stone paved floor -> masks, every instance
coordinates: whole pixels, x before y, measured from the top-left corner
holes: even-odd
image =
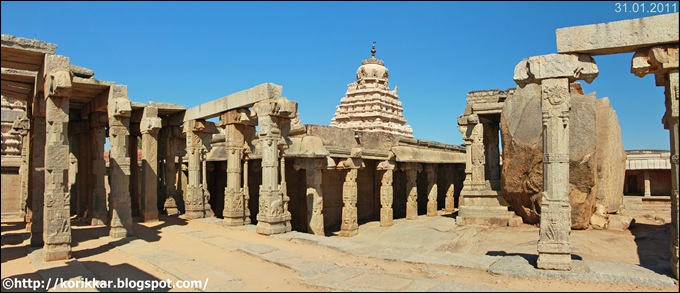
[[[392,227],[380,227],[376,221],[361,226],[359,235],[350,238],[336,237],[323,237],[297,232],[266,236],[255,233],[255,226],[223,227],[219,218],[186,221],[170,216],[162,222],[135,224],[135,237],[116,240],[109,238],[105,227],[74,226],[73,258],[67,261],[46,263],[41,261],[41,249],[28,248],[27,234],[19,221],[2,220],[2,281],[23,279],[54,283],[58,280],[109,280],[116,282],[123,278],[136,281],[174,281],[189,280],[208,281],[207,287],[199,287],[197,291],[514,291],[633,291],[637,290],[677,292],[677,282],[662,273],[635,264],[575,259],[571,273],[535,270],[535,240],[525,239],[504,247],[491,237],[481,238],[477,235],[489,232],[486,228],[472,226],[456,227],[449,216],[428,217],[422,216],[415,220],[398,219]],[[483,243],[472,243],[453,253],[451,247],[462,246],[451,239],[476,238],[499,247],[497,251],[482,253],[467,246],[485,247]],[[534,235],[537,230],[533,226],[515,230],[517,235]],[[122,291],[122,288],[99,288],[98,291]],[[173,291],[178,290],[161,288],[155,291]],[[533,254],[524,247],[534,247]],[[62,292],[68,288],[56,288]]]

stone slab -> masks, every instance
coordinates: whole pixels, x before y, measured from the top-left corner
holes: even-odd
[[[245,107],[249,107],[260,101],[273,98],[280,98],[282,91],[282,86],[270,83],[265,83],[218,99],[208,102],[186,110],[183,119],[184,122],[197,119],[207,119],[216,117],[221,113],[231,109],[235,109]]]
[[[633,52],[638,49],[660,44],[679,43],[679,13],[672,13],[641,18],[617,21],[613,22],[579,26],[556,29],[557,53],[583,53],[597,55]],[[642,3],[634,3],[628,2],[628,10],[633,9],[633,5]],[[652,2],[646,2],[646,9],[651,9]]]
[[[609,283],[626,283],[630,284],[664,288],[676,286],[673,279],[667,276],[661,275],[649,270],[636,265],[619,263],[610,263],[572,260],[572,271],[566,271],[540,270],[535,268],[534,264],[530,264],[526,259],[520,256],[505,256],[491,266],[487,271],[492,273],[531,278],[547,278],[568,279]]]

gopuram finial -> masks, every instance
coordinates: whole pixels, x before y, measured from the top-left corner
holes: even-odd
[[[372,57],[375,57],[375,53],[376,53],[375,47],[376,41],[374,41],[372,46],[372,50],[371,51]]]

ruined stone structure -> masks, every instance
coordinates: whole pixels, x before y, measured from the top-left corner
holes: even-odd
[[[413,131],[404,118],[402,104],[397,95],[398,87],[390,91],[388,80],[389,72],[383,61],[375,58],[375,42],[371,51],[371,58],[364,60],[356,73],[356,81],[349,84],[346,94],[337,108],[334,116],[331,121],[330,126],[345,128],[362,131],[378,132],[401,135],[412,138]]]
[[[513,93],[497,90],[475,91],[468,93],[466,100],[466,107],[464,113],[458,117],[458,130],[462,133],[466,148],[466,157],[465,180],[460,199],[460,209],[457,219],[457,224],[461,225],[468,224],[475,224],[509,226],[516,226],[522,223],[521,219],[508,210],[508,204],[502,195],[501,186],[501,158],[499,148],[500,115],[505,99]]]
[[[629,195],[636,195],[648,197],[655,196],[670,196],[671,192],[671,170],[670,151],[640,150],[630,150],[626,152],[627,156],[625,172],[625,183],[623,184],[624,194]]]

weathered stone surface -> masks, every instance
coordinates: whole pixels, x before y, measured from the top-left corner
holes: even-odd
[[[186,110],[184,114],[183,121],[185,122],[198,119],[206,119],[218,116],[221,113],[228,110],[233,109],[252,106],[259,101],[270,99],[275,99],[280,97],[282,92],[282,86],[270,83],[266,83],[217,99]]]
[[[85,78],[90,78],[94,76],[94,71],[90,69],[83,67],[71,64],[70,66],[70,70],[75,76]]]
[[[623,204],[623,191],[626,166],[626,155],[621,138],[621,131],[616,113],[613,109],[608,98],[603,98],[596,101],[596,130],[597,162],[597,203],[605,206],[609,213],[616,213]]]
[[[555,78],[568,78],[569,82],[573,82],[577,80],[583,80],[590,83],[598,76],[599,72],[597,65],[591,56],[582,54],[549,54],[525,58],[516,65],[513,78],[517,84],[521,86],[541,80]]]
[[[626,230],[635,223],[635,222],[634,218],[630,216],[614,214],[610,214],[608,217],[608,222],[607,229],[610,230]]]
[[[556,30],[557,53],[587,53],[593,55],[611,54],[627,52],[633,52],[637,49],[659,44],[672,43],[677,43],[679,39],[678,20],[678,13],[673,13],[641,18],[589,25],[561,28]]]
[[[13,35],[3,34],[1,36],[1,41],[2,47],[12,48],[41,53],[48,54],[54,54],[57,48],[57,45],[45,42],[38,40],[12,36]]]
[[[543,153],[541,119],[542,115],[540,105],[541,90],[539,85],[529,84],[522,88],[518,88],[513,95],[506,100],[501,116],[501,133],[503,144],[503,168],[501,181],[503,196],[525,223],[537,223],[540,218],[540,202],[543,189]],[[584,229],[588,227],[595,201],[596,160],[595,156],[596,144],[595,134],[592,130],[595,126],[595,94],[582,95],[572,92],[570,120],[569,150],[570,162],[569,179],[570,189],[570,200],[572,212],[572,229]]]
[[[590,219],[590,224],[594,229],[598,229],[599,230],[607,228],[608,220],[608,214],[607,210],[604,206],[600,204],[596,204],[595,211],[592,215]]]

